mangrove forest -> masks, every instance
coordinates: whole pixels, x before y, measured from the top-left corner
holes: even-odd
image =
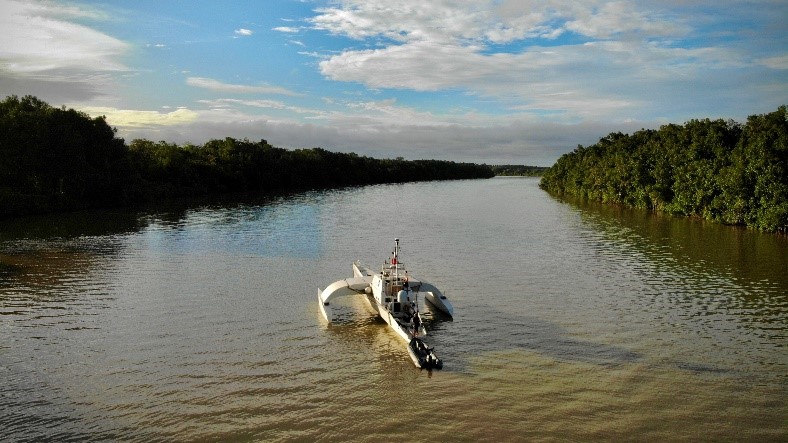
[[[750,116],[744,125],[728,120],[691,120],[683,125],[669,124],[654,130],[643,129],[632,134],[612,133],[590,146],[579,146],[573,151],[562,156],[542,177],[540,187],[555,195],[565,194],[597,201],[619,204],[685,216],[693,216],[726,224],[747,226],[770,232],[788,232],[788,123],[785,105],[774,112]]]
[[[56,108],[32,96],[9,96],[0,103],[0,217],[50,212],[149,204],[165,199],[188,198],[229,193],[273,193],[371,184],[454,179],[489,178],[495,175],[488,165],[433,160],[376,159],[349,153],[338,153],[319,148],[288,150],[272,146],[266,140],[254,141],[229,138],[211,140],[202,145],[177,144],[139,139],[126,143],[102,117],[93,118],[74,109]]]
[[[496,176],[532,177],[538,177],[543,175],[548,168],[546,167],[522,165],[492,165],[491,167]]]

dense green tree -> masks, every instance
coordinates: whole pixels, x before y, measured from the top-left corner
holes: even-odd
[[[494,165],[490,167],[497,176],[527,176],[531,177],[540,176],[549,168],[545,167],[520,165],[519,165]]]
[[[32,211],[110,205],[125,198],[124,194],[129,168],[124,141],[115,137],[115,130],[108,125],[103,117],[92,118],[79,111],[54,108],[34,97],[28,96],[21,98],[12,96],[0,103],[0,214],[10,214]]]
[[[671,124],[662,126],[659,130],[642,130],[630,135],[613,133],[591,146],[578,148],[560,158],[543,176],[540,186],[551,193],[574,195],[594,200],[668,212],[679,215],[696,216],[728,224],[745,225],[768,231],[788,232],[788,125],[786,106],[772,113],[749,117],[745,125],[723,120],[692,120],[682,125]]]

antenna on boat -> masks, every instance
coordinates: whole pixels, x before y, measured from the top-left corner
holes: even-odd
[[[394,257],[392,261],[392,264],[394,264],[394,273],[395,281],[399,281],[399,276],[398,272],[399,266],[398,254],[399,250],[399,238],[395,238],[395,242]]]

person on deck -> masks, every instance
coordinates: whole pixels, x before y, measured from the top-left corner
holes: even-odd
[[[413,308],[413,315],[412,320],[414,327],[414,335],[417,335],[420,328],[420,319],[418,313]]]

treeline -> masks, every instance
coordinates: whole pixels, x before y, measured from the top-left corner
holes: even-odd
[[[257,142],[228,138],[210,141],[201,146],[136,140],[127,145],[101,117],[94,118],[73,109],[55,108],[32,96],[10,96],[0,103],[0,217],[67,210],[147,204],[161,199],[204,196],[221,193],[278,192],[384,183],[493,177],[494,173],[485,165],[432,160],[375,159],[354,154],[334,153],[320,148],[289,150],[274,147],[264,140]]]
[[[518,176],[533,177],[542,176],[545,171],[549,169],[548,167],[531,166],[523,165],[493,165],[491,168],[496,176]]]
[[[726,224],[743,225],[771,232],[788,232],[788,122],[785,105],[772,113],[750,116],[744,125],[732,121],[714,120],[691,120],[683,125],[669,124],[657,130],[641,130],[631,135],[612,133],[595,144],[587,147],[578,146],[573,152],[563,155],[543,176],[540,186],[551,193],[572,195],[595,200],[689,216],[696,216]]]

